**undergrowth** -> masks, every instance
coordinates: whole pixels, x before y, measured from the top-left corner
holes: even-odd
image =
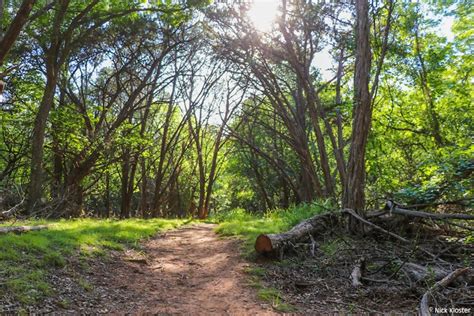
[[[48,274],[55,268],[62,268],[68,265],[69,257],[76,256],[83,261],[91,257],[106,255],[107,250],[121,250],[127,247],[137,248],[141,239],[152,236],[158,232],[175,228],[185,223],[185,220],[153,219],[104,220],[94,219],[76,219],[72,220],[46,221],[42,220],[25,222],[3,223],[0,226],[17,225],[29,225],[46,224],[50,226],[48,230],[30,232],[19,235],[12,234],[0,235],[0,302],[7,296],[24,304],[34,304],[43,298],[54,294],[54,290],[47,281]]]

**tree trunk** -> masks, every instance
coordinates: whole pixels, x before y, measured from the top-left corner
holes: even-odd
[[[273,209],[275,208],[273,203],[268,194],[264,184],[264,180],[260,171],[259,172],[258,160],[255,154],[251,149],[249,152],[250,156],[249,158],[251,167],[253,170],[255,175],[256,183],[256,184],[258,188],[261,193],[265,203],[264,204],[264,208],[262,209]]]
[[[52,30],[51,40],[49,48],[45,52],[46,74],[46,85],[40,106],[34,122],[32,141],[32,147],[31,168],[30,181],[28,191],[27,212],[32,213],[41,200],[43,194],[42,179],[43,174],[42,161],[43,163],[45,132],[47,121],[54,99],[61,62],[58,62],[60,51],[61,41],[60,37],[61,27],[69,2],[67,1],[58,1],[54,19]]]
[[[61,198],[63,194],[62,190],[63,186],[63,172],[64,174],[63,165],[63,155],[61,154],[60,143],[58,132],[61,128],[53,123],[51,127],[52,129],[51,135],[52,137],[52,145],[53,165],[53,169],[51,189],[51,194],[52,198],[57,200]],[[64,104],[65,100],[64,99],[65,95],[63,91],[60,95],[56,110],[60,109]]]
[[[57,215],[61,216],[65,215],[70,217],[75,218],[80,216],[83,209],[83,189],[81,183],[74,178],[69,178],[62,203],[58,209],[58,213]]]
[[[131,181],[130,176],[129,178],[130,172],[130,152],[127,147],[123,154],[122,170],[121,189],[121,211],[120,218],[130,218],[130,208],[131,196],[129,190],[129,181]]]
[[[420,64],[420,68],[419,73],[421,86],[427,105],[427,115],[430,126],[431,133],[438,147],[443,147],[445,144],[444,140],[441,134],[441,129],[439,120],[438,115],[436,111],[431,89],[428,83],[428,75],[425,64],[424,59],[421,52],[418,26],[416,23],[415,32],[415,50],[418,60]]]
[[[27,22],[29,16],[36,1],[37,0],[24,0],[21,5],[15,17],[10,25],[7,30],[5,34],[0,40],[0,66],[3,64],[7,55],[20,33],[22,29]],[[2,0],[0,4],[1,12],[0,19],[3,19],[4,2]]]
[[[53,103],[57,80],[57,70],[54,66],[52,61],[49,61],[47,67],[47,82],[43,96],[34,124],[32,139],[32,147],[31,170],[28,194],[27,211],[31,214],[39,204],[41,200],[43,192],[43,170],[42,166],[44,151],[45,130],[48,117]],[[49,56],[48,59],[52,59]]]
[[[148,180],[146,166],[146,161],[144,157],[142,157],[140,162],[141,172],[142,175],[140,189],[140,200],[139,213],[140,211],[142,217],[146,217],[148,210]]]
[[[105,191],[106,189],[105,196],[105,212],[104,216],[105,218],[109,218],[111,213],[111,208],[110,189],[110,175],[109,171],[106,171],[105,179],[106,185]]]
[[[371,64],[371,54],[369,38],[369,5],[367,0],[356,0],[356,14],[357,18],[356,29],[356,57],[354,83],[355,88],[353,121],[350,152],[347,170],[347,180],[343,200],[343,207],[355,210],[359,215],[362,214],[365,206],[365,151],[371,124],[372,109],[371,106],[371,98],[369,90],[369,80]],[[349,220],[349,229],[353,231],[358,230],[360,223],[351,217]]]

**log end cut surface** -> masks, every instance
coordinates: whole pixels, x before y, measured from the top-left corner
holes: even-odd
[[[262,234],[258,236],[256,240],[255,247],[256,251],[261,254],[266,253],[272,252],[273,250],[272,242],[270,238],[266,235],[264,234]]]

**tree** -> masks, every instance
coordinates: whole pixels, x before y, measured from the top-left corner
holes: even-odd
[[[356,10],[356,53],[354,83],[354,105],[353,122],[350,151],[347,169],[347,181],[345,188],[343,206],[349,208],[359,211],[363,211],[365,206],[365,151],[371,124],[372,108],[372,102],[369,87],[369,81],[371,65],[371,56],[369,24],[369,3],[365,0],[357,0],[355,4]]]

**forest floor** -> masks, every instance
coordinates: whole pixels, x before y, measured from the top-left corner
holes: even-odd
[[[420,298],[433,281],[434,275],[419,283],[406,283],[397,261],[412,262],[435,267],[437,263],[425,262],[426,258],[416,256],[414,250],[408,251],[398,243],[375,236],[345,236],[335,229],[315,237],[317,247],[311,256],[306,248],[296,249],[279,260],[256,256],[251,244],[259,230],[284,230],[284,225],[290,223],[291,213],[283,213],[287,218],[280,223],[272,217],[259,220],[234,215],[234,220],[219,225],[168,220],[145,221],[67,221],[58,223],[49,230],[2,237],[0,247],[8,258],[18,257],[16,261],[2,263],[0,256],[0,291],[0,313],[71,314],[119,314],[188,315],[277,315],[282,312],[297,315],[313,315],[343,313],[367,314],[416,313]],[[366,273],[369,277],[362,288],[353,289],[349,278],[355,261],[362,256],[367,259]],[[449,297],[464,306],[470,307],[474,286],[464,286],[449,289]],[[453,265],[473,266],[472,248],[464,246],[458,249]],[[44,293],[34,304],[20,303],[22,297],[35,294]],[[17,289],[17,296],[8,295],[8,290],[20,285],[26,286],[35,280],[36,287]],[[36,278],[40,266],[48,266],[41,283]],[[11,267],[10,277],[2,284],[2,276],[6,267]],[[37,274],[19,277],[18,267],[22,273],[31,270]],[[438,302],[443,306],[451,304],[442,297]],[[73,251],[59,251],[67,243]],[[65,262],[61,264],[59,254],[65,254]],[[19,253],[8,252],[11,244]],[[428,247],[431,239],[427,237],[423,247]],[[224,238],[219,235],[232,235],[238,238]],[[124,248],[117,243],[127,241]],[[445,251],[442,258],[449,259]],[[59,252],[54,257],[52,250]]]
[[[195,315],[275,315],[271,305],[258,299],[256,292],[246,281],[248,277],[245,272],[250,267],[239,253],[239,240],[218,237],[213,230],[215,225],[201,223],[187,226],[168,232],[159,234],[142,244],[142,250],[113,251],[107,258],[98,258],[91,261],[86,269],[77,266],[74,271],[61,270],[54,274],[49,281],[53,284],[57,295],[42,302],[40,311],[36,308],[35,312],[43,312],[93,314],[124,314]],[[77,273],[80,273],[80,282],[73,282],[78,279]]]

